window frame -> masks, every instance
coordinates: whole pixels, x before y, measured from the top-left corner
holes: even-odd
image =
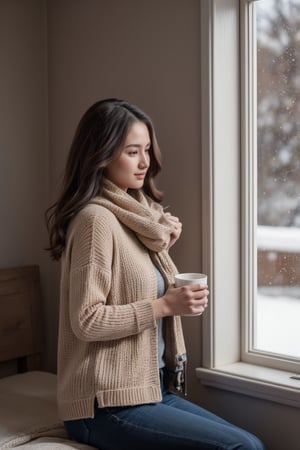
[[[255,139],[254,102],[249,102],[246,94],[255,81],[249,69],[254,49],[247,45],[249,33],[254,33],[249,28],[251,22],[251,0],[201,0],[201,58],[202,62],[201,97],[202,112],[201,116],[202,152],[202,194],[203,216],[202,228],[203,246],[203,271],[208,272],[210,289],[210,306],[203,317],[202,338],[202,367],[196,369],[197,376],[204,384],[245,393],[300,407],[300,383],[295,372],[299,371],[299,365],[287,360],[248,350],[252,332],[248,319],[252,311],[251,301],[253,281],[243,276],[242,273],[252,273],[254,277],[254,245],[255,236],[248,224],[254,221],[254,198],[250,196],[246,186],[255,179],[255,160],[246,157],[255,153],[248,150],[254,147]]]
[[[242,305],[242,339],[241,360],[247,362],[261,365],[281,370],[287,370],[300,371],[300,363],[297,358],[281,355],[277,355],[262,351],[252,349],[255,324],[253,318],[255,306],[253,302],[255,286],[257,285],[257,242],[255,230],[257,226],[257,137],[257,106],[256,97],[257,87],[256,42],[255,9],[254,2],[260,0],[248,1],[240,1],[241,27],[241,49],[240,53],[241,61],[241,141],[242,157],[241,166],[242,180],[241,184],[242,200],[241,204],[242,222],[242,240],[241,247],[242,257],[241,262],[242,274],[248,274],[248,276],[242,276],[242,289],[241,293]]]

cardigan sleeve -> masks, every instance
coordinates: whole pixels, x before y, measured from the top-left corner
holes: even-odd
[[[156,327],[151,298],[145,299],[126,304],[108,304],[107,300],[111,289],[113,258],[113,236],[112,227],[106,216],[86,214],[77,220],[73,226],[70,235],[69,253],[70,269],[69,298],[69,313],[72,330],[79,340],[93,341],[117,339],[137,334],[148,328]]]

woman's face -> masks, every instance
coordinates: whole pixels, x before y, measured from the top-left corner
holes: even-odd
[[[150,164],[150,147],[151,145],[150,138],[147,126],[142,121],[138,121],[133,124],[128,133],[123,147],[120,156],[109,164],[106,169],[106,177],[120,188],[126,191],[129,189],[138,189],[143,186],[145,177]]]

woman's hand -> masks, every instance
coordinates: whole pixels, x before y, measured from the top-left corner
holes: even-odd
[[[208,298],[209,293],[207,285],[199,284],[198,283],[177,287],[171,286],[162,297],[153,302],[154,312],[156,319],[167,316],[172,316],[190,314],[202,314],[205,310],[208,304]]]
[[[164,213],[164,216],[167,221],[173,226],[173,230],[170,236],[170,240],[169,244],[168,249],[177,241],[181,234],[182,230],[182,224],[179,220],[179,218],[172,215],[171,213],[167,212],[168,213]]]

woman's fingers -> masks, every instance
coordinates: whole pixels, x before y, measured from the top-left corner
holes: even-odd
[[[182,230],[182,224],[179,220],[179,218],[172,215],[169,212],[164,214],[165,219],[173,226],[172,234],[171,232],[170,239],[169,248],[177,241],[181,234]]]
[[[207,288],[206,290],[206,285],[202,285],[205,287],[203,287],[198,284],[194,284],[190,285],[186,285],[178,288],[181,299],[188,307],[195,308],[203,307],[206,308],[208,304],[208,298],[209,292]]]

